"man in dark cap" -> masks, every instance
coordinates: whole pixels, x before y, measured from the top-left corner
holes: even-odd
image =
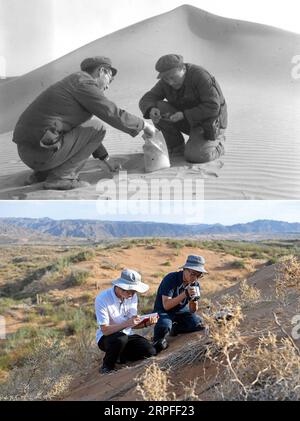
[[[154,307],[154,311],[158,313],[159,317],[158,321],[154,328],[154,333],[153,344],[157,352],[159,352],[167,348],[168,344],[167,339],[168,335],[175,336],[180,333],[186,333],[200,331],[204,329],[202,319],[195,313],[198,309],[198,301],[200,298],[200,288],[199,279],[203,277],[207,272],[204,266],[205,260],[202,256],[190,255],[187,259],[185,264],[181,267],[183,271],[174,272],[170,273],[164,277],[158,289]]]
[[[158,129],[163,132],[170,154],[183,153],[187,161],[194,163],[202,163],[214,160],[224,154],[225,130],[227,126],[227,106],[219,84],[207,70],[197,65],[186,63],[181,55],[169,54],[160,58],[156,64],[156,69],[159,73],[158,76],[159,82],[141,98],[139,105],[145,119],[150,117]],[[185,145],[183,133],[189,135],[189,139]]]
[[[13,141],[17,144],[19,155],[22,161],[34,171],[25,184],[31,184],[44,181],[44,188],[48,189],[67,190],[90,185],[78,179],[78,174],[90,155],[105,162],[111,171],[119,169],[119,164],[110,158],[102,142],[105,136],[106,131],[102,121],[134,137],[143,130],[145,135],[151,137],[155,131],[154,126],[146,121],[119,108],[104,95],[117,72],[109,58],[99,56],[85,59],[81,64],[81,71],[71,74],[42,92],[23,113],[18,121],[13,134]],[[96,120],[90,120],[93,115],[99,118]]]

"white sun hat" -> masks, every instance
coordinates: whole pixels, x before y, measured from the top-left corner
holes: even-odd
[[[133,270],[129,269],[124,269],[121,273],[121,277],[117,279],[113,281],[112,280],[112,284],[121,288],[122,289],[127,291],[132,290],[142,293],[148,291],[149,287],[149,286],[142,282],[141,279],[141,275],[137,272]]]

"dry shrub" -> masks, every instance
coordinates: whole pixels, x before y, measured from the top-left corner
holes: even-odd
[[[300,359],[299,352],[290,338],[286,338],[278,339],[273,333],[269,332],[268,335],[261,337],[256,348],[245,347],[238,358],[231,362],[234,371],[241,383],[237,382],[232,374],[232,370],[227,368],[224,374],[224,379],[222,386],[219,390],[220,396],[225,400],[300,400],[300,373],[299,369],[300,365]]]
[[[5,382],[0,385],[0,400],[51,400],[58,399],[61,395],[67,391],[73,379],[79,375],[87,372],[98,357],[97,351],[92,345],[92,335],[86,331],[82,330],[77,336],[75,340],[68,342],[61,340],[45,339],[43,340],[39,339],[35,344],[35,350],[33,354],[25,360],[23,367],[16,367],[10,371],[9,375]]]
[[[261,291],[253,286],[249,285],[247,282],[247,280],[243,280],[240,285],[240,296],[243,303],[249,305],[254,304],[260,301],[261,299]]]
[[[148,366],[143,374],[139,377],[134,380],[137,382],[136,390],[142,397],[143,401],[163,401],[174,400],[174,395],[167,390],[172,386],[172,385],[168,379],[168,371],[162,371],[160,367],[156,363],[152,363],[152,364]]]
[[[212,341],[213,345],[218,348],[226,351],[233,347],[238,346],[241,341],[241,336],[238,328],[240,324],[244,317],[240,306],[236,304],[232,305],[228,305],[225,307],[219,304],[211,307],[208,313],[204,313],[203,316],[207,329],[209,337]],[[219,320],[216,320],[216,315],[220,312],[224,312],[224,317],[219,318]],[[232,316],[231,320],[227,320],[226,314],[231,314]],[[229,300],[227,300],[227,304],[229,304]]]
[[[68,359],[68,352],[59,341],[46,340],[36,344],[36,351],[25,362],[24,367],[16,367],[9,373],[9,377],[5,383],[0,387],[0,400],[49,400],[55,398],[67,389],[72,380],[72,376],[70,368],[66,363]]]
[[[225,319],[216,323],[213,313],[203,316],[209,328],[209,336],[212,341],[210,348],[214,353],[214,355],[209,352],[205,355],[215,363],[217,371],[216,379],[222,384],[214,390],[218,393],[213,397],[227,400],[300,400],[300,351],[293,340],[279,323],[276,314],[274,314],[276,324],[280,327],[285,337],[278,339],[274,333],[270,332],[258,339],[258,344],[254,347],[247,344],[240,334],[239,326],[243,316],[240,306],[230,307],[233,317],[230,321]]]
[[[285,301],[288,294],[290,288],[296,288],[300,293],[300,262],[297,257],[293,256],[285,256],[281,261],[277,268],[276,277],[276,295],[280,300]]]
[[[196,388],[198,387],[198,383],[199,379],[197,378],[192,381],[190,381],[188,385],[184,385],[183,383],[183,388],[184,392],[183,401],[198,401],[200,400],[199,395],[196,394]]]

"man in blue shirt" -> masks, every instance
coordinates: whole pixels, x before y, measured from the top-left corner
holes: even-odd
[[[178,333],[185,333],[203,330],[203,326],[201,318],[194,313],[198,310],[198,301],[200,297],[200,285],[198,281],[207,272],[204,267],[205,259],[201,256],[189,255],[185,264],[181,268],[184,270],[177,272],[173,272],[166,275],[159,286],[154,307],[154,311],[160,315],[157,323],[154,328],[154,333],[153,344],[157,352],[167,348],[168,344],[166,338],[170,334],[174,336]]]

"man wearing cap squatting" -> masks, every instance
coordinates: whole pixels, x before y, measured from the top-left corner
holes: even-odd
[[[71,74],[42,92],[21,115],[16,125],[13,135],[13,140],[17,145],[20,158],[33,172],[25,184],[31,184],[45,181],[44,188],[48,189],[65,190],[88,186],[89,184],[79,180],[78,175],[81,169],[90,155],[105,162],[109,169],[113,171],[119,169],[119,164],[110,159],[106,150],[102,143],[105,136],[106,131],[102,121],[134,137],[143,130],[146,136],[151,137],[155,131],[154,126],[140,118],[121,109],[106,97],[105,93],[117,72],[109,58],[100,56],[85,59],[81,64],[81,71]],[[103,121],[90,120],[93,115]]]
[[[158,353],[168,347],[167,335],[175,336],[179,333],[186,333],[204,330],[204,327],[201,318],[194,313],[198,310],[198,299],[200,295],[196,297],[197,291],[200,287],[198,280],[208,272],[204,269],[205,259],[201,256],[189,255],[182,271],[169,273],[164,278],[159,286],[154,307],[154,311],[160,315],[157,323],[154,328],[154,333],[153,344]]]
[[[139,335],[132,333],[132,329],[138,329],[157,323],[157,317],[150,317],[149,321],[141,323],[141,319],[137,314],[137,308],[138,302],[137,293],[145,293],[150,287],[142,282],[140,274],[135,271],[128,269],[122,270],[121,277],[112,282],[113,287],[101,293],[96,297],[95,306],[97,321],[99,327],[96,336],[96,340],[99,348],[106,353],[99,373],[106,374],[113,371],[117,362],[124,363],[128,361],[134,361],[151,357],[156,355],[156,350],[151,343],[145,338]]]
[[[158,77],[159,81],[154,87],[141,98],[139,105],[144,117],[152,119],[158,129],[162,131],[168,147],[170,154],[183,154],[186,160],[192,163],[203,163],[217,159],[225,153],[224,145],[225,137],[225,130],[227,126],[227,106],[219,84],[211,74],[202,67],[185,62],[181,55],[169,54],[160,58],[156,64],[156,69],[159,73]],[[182,133],[190,135],[186,145]]]

